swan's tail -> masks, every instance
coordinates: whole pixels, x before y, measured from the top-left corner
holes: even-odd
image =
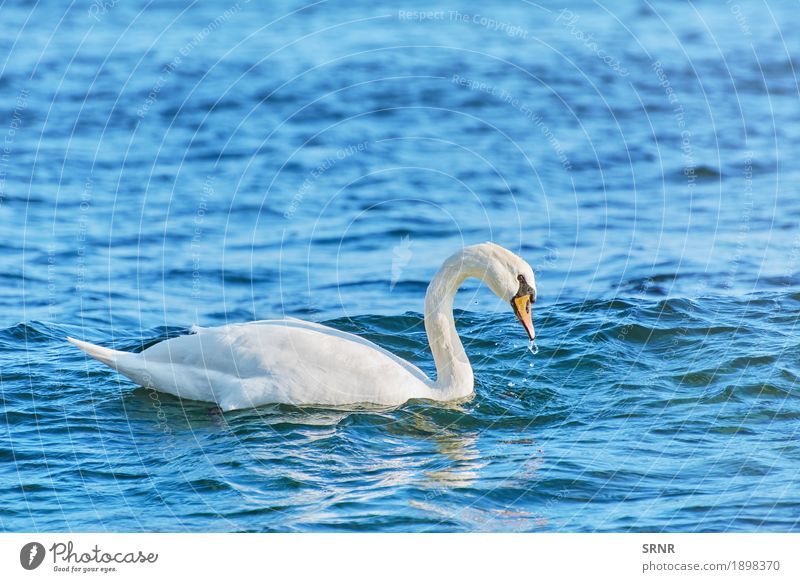
[[[129,353],[115,350],[78,340],[67,336],[66,340],[73,344],[97,360],[115,369],[119,368],[117,365],[118,359],[122,356],[130,355]]]

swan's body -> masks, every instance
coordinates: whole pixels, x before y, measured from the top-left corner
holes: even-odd
[[[411,399],[452,400],[469,396],[473,390],[473,373],[453,322],[452,305],[456,291],[465,278],[473,276],[484,280],[496,294],[511,301],[535,300],[532,270],[524,261],[509,251],[491,243],[464,248],[447,260],[428,287],[425,303],[425,325],[437,369],[437,381],[430,380],[420,369],[361,337],[325,326],[296,319],[270,320],[208,328],[196,328],[196,333],[165,340],[139,353],[121,352],[69,338],[71,342],[96,359],[110,366],[140,385],[189,399],[213,402],[225,411],[273,403],[304,405],[343,405],[361,403],[399,405]],[[528,305],[527,324],[524,315],[517,313],[533,338],[533,332]]]
[[[436,398],[429,380],[418,368],[363,338],[325,326],[294,319],[261,321],[210,328],[196,328],[197,333],[170,339],[152,346],[140,353],[116,352],[74,340],[70,341],[97,359],[116,369],[140,385],[185,398],[216,403],[223,410],[241,409],[267,403],[336,405],[364,402],[389,405],[401,404],[410,398]]]

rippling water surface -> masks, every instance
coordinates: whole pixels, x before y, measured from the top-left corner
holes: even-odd
[[[7,4],[0,8],[0,429],[0,530],[22,531],[788,531],[800,529],[800,329],[800,184],[798,82],[800,16],[794,4],[771,2],[754,7],[704,2],[574,3],[569,10],[519,1],[480,7],[446,1],[422,19],[428,5],[376,3],[139,3]],[[508,306],[472,282],[458,296],[456,320],[477,376],[475,398],[447,405],[416,402],[394,409],[327,410],[271,407],[221,414],[207,404],[183,401],[137,387],[63,342],[66,334],[131,351],[202,326],[291,315],[361,334],[433,373],[420,311],[427,282],[445,257],[461,246],[491,239],[518,252],[536,268],[540,299],[535,308],[539,352],[533,356]]]

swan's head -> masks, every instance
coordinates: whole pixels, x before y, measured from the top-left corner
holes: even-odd
[[[532,306],[536,301],[537,292],[533,269],[526,261],[512,252],[496,244],[489,242],[467,248],[478,256],[485,269],[480,277],[498,297],[505,301],[509,302],[516,316],[522,324],[530,340],[534,340],[535,332],[531,314]]]

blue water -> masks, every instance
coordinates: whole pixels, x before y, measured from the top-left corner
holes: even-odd
[[[0,531],[787,531],[800,529],[800,201],[799,14],[794,3],[574,2],[569,11],[524,1],[476,6],[443,1],[425,20],[412,11],[432,9],[425,3],[149,3],[145,2],[5,3],[0,17]],[[396,409],[329,410],[270,407],[221,414],[207,404],[183,401],[137,387],[65,343],[66,334],[129,351],[204,326],[291,315],[361,334],[433,373],[421,316],[425,286],[443,259],[462,245],[491,239],[525,256],[536,269],[539,297],[534,313],[539,353],[533,356],[509,308],[476,283],[466,285],[457,299],[457,323],[476,373],[476,396],[460,404],[411,403]]]

